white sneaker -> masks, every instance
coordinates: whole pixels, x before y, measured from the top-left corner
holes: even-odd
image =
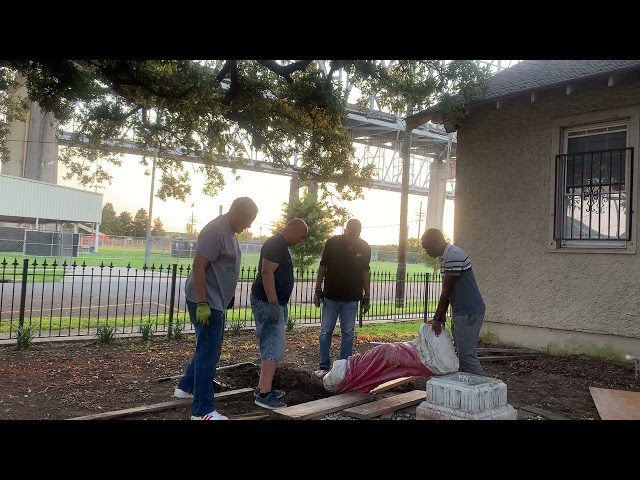
[[[196,416],[192,415],[190,420],[228,420],[228,417],[222,415],[216,411],[214,410],[208,414],[200,416]]]
[[[183,399],[193,399],[193,394],[184,391],[179,388],[175,388],[173,396],[176,398]]]

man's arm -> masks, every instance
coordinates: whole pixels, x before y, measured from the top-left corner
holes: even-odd
[[[278,303],[278,300],[275,285],[275,280],[274,271],[278,268],[279,264],[262,258],[261,271],[264,289],[269,303]]]
[[[369,245],[365,243],[366,247],[365,252],[365,256],[363,262],[362,282],[364,291],[364,297],[370,297],[370,269],[371,249]]]
[[[440,317],[444,320],[446,317],[446,313],[449,306],[449,297],[455,283],[458,280],[459,276],[451,275],[445,275],[442,284],[442,288],[438,304],[434,318]]]
[[[205,257],[196,253],[194,257],[192,272],[192,284],[194,291],[196,304],[197,303],[207,302],[206,287],[206,278],[205,271],[211,262]]]
[[[315,289],[321,289],[323,280],[326,273],[327,267],[323,265],[319,265],[316,283]]]
[[[370,272],[367,270],[363,270],[362,275],[362,281],[364,293],[365,298],[366,297],[370,297]]]

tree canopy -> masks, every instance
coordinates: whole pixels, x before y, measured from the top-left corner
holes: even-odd
[[[206,177],[204,193],[215,196],[225,185],[220,165],[235,169],[254,152],[260,152],[277,168],[290,167],[292,158],[298,159],[295,166],[301,179],[316,181],[323,192],[334,192],[343,200],[362,198],[362,187],[370,186],[374,165],[360,166],[354,160],[354,147],[341,120],[346,116],[347,87],[336,72],[343,72],[362,95],[357,102],[365,112],[369,107],[370,94],[375,93],[379,106],[392,113],[407,114],[403,109],[408,103],[417,111],[454,97],[471,98],[483,92],[489,71],[474,61],[406,60],[382,61],[368,60],[204,60],[0,60],[0,162],[9,160],[4,138],[12,122],[19,120],[32,100],[44,111],[52,113],[61,126],[74,131],[74,145],[60,150],[60,161],[68,167],[69,175],[85,185],[102,183],[111,179],[100,161],[121,165],[121,155],[109,150],[103,141],[125,142],[150,154],[140,158],[145,165],[153,155],[161,175],[157,195],[161,199],[173,198],[184,200],[191,192],[189,164]],[[197,163],[185,163],[186,156],[195,159]],[[28,96],[16,94],[25,87]]]

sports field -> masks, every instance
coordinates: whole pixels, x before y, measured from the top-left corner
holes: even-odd
[[[143,268],[145,264],[145,253],[144,249],[115,247],[100,247],[98,252],[90,253],[80,253],[78,257],[73,258],[41,257],[28,256],[30,268],[34,261],[41,265],[46,261],[48,266],[52,266],[54,261],[61,266],[65,261],[67,266],[72,266],[74,262],[78,266],[86,265],[87,266],[98,267],[102,265],[106,267],[129,267],[137,269]],[[148,267],[163,268],[175,263],[185,268],[192,265],[192,259],[175,257],[167,253],[158,253],[151,251]],[[24,254],[13,252],[0,253],[0,270],[13,270],[15,261],[17,261],[17,269],[22,269]],[[371,271],[395,273],[397,269],[397,262],[371,261]],[[242,267],[250,270],[258,267],[259,253],[248,253],[242,255]],[[423,264],[407,264],[406,270],[408,274],[427,272],[427,267]],[[318,267],[317,261],[309,270],[316,271]]]

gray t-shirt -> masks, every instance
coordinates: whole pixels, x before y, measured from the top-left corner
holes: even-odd
[[[198,236],[195,253],[205,257],[211,262],[205,270],[207,300],[211,308],[225,313],[227,307],[235,293],[236,286],[238,281],[241,261],[241,253],[239,244],[224,215],[220,215],[205,226]],[[196,298],[192,283],[193,274],[191,272],[185,283],[185,295],[188,300],[196,303]]]
[[[461,277],[455,283],[451,291],[449,300],[453,315],[477,315],[485,313],[485,304],[481,295],[467,254],[460,248],[448,242],[442,255],[439,259],[440,263],[441,275],[446,276],[452,275]]]

